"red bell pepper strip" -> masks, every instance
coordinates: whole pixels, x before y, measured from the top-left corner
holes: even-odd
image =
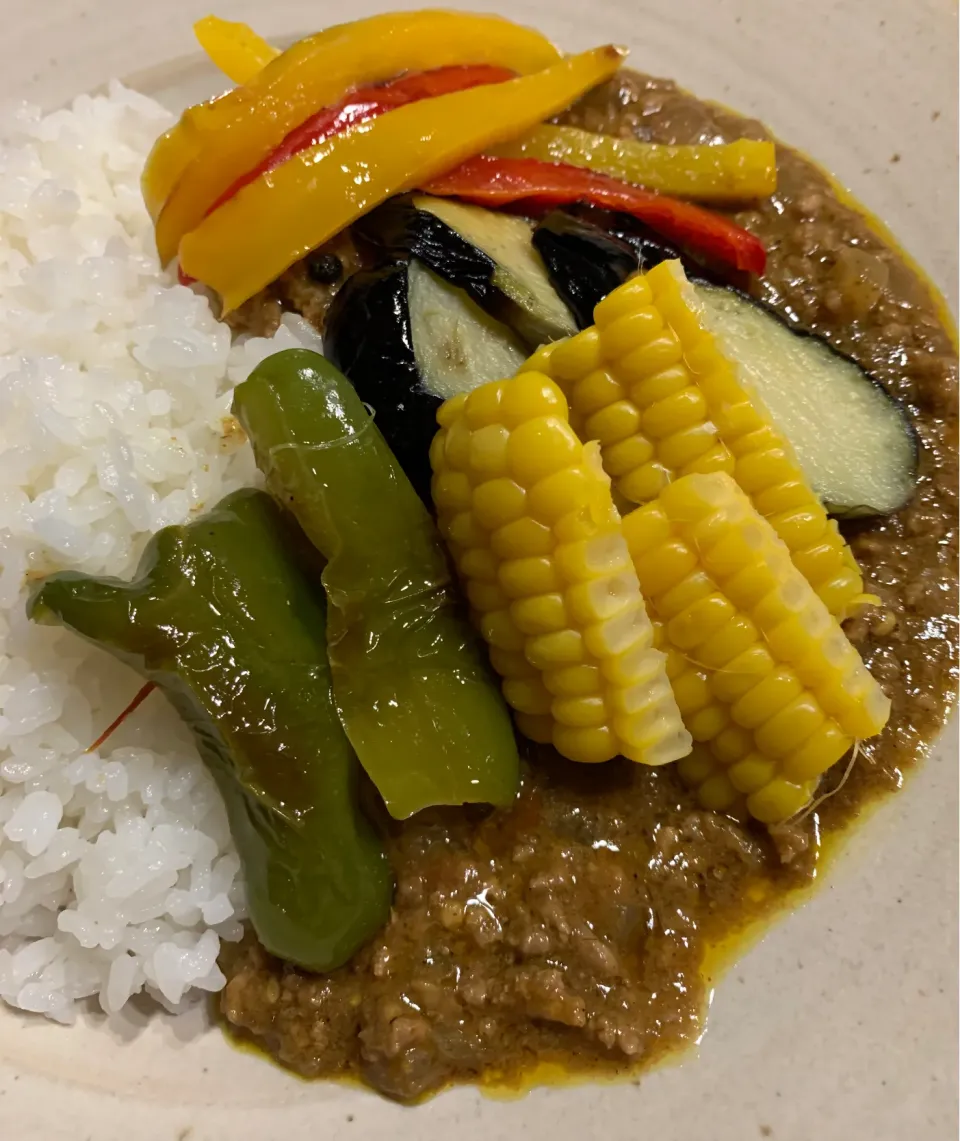
[[[505,68],[487,65],[464,65],[446,67],[400,77],[382,84],[358,89],[348,94],[337,104],[323,108],[289,133],[265,160],[235,181],[210,207],[206,214],[211,213],[245,186],[260,176],[278,167],[296,154],[348,129],[408,103],[486,84],[501,83],[513,78],[515,73]]]
[[[602,174],[576,167],[524,158],[504,158],[481,155],[467,161],[423,188],[429,195],[457,197],[479,205],[500,206],[523,202],[536,207],[548,208],[580,201],[629,214],[648,224],[669,240],[713,257],[738,269],[762,275],[766,261],[766,251],[758,238],[725,217],[692,204],[638,188]]]
[[[294,155],[348,129],[408,103],[482,85],[504,82],[514,77],[515,73],[505,68],[489,65],[459,65],[399,77],[385,83],[355,90],[346,96],[337,104],[323,108],[289,133],[268,157],[229,186],[207,211],[208,215],[261,175],[275,169]],[[195,281],[178,266],[177,276],[180,284],[189,285]]]

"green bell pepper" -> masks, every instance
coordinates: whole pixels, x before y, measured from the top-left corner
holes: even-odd
[[[291,555],[297,538],[315,556],[265,493],[245,490],[227,497],[209,514],[183,526],[168,527],[152,538],[133,582],[65,572],[47,578],[32,595],[27,612],[36,622],[62,624],[128,662],[160,687],[194,733],[202,755],[224,796],[233,837],[243,864],[251,921],[266,950],[309,969],[327,971],[345,962],[387,919],[392,895],[391,870],[378,837],[357,804],[358,764],[334,709],[326,651],[324,598]]]
[[[518,754],[509,714],[457,597],[440,539],[432,520],[350,383],[323,356],[304,350],[286,350],[263,361],[235,392],[234,411],[249,436],[270,492],[295,515],[307,536],[327,560],[322,577],[328,600],[328,646],[335,700],[347,735],[394,818],[405,818],[428,806],[474,802],[504,805],[515,799],[519,780]]]

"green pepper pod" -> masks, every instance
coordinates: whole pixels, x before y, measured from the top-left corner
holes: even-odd
[[[428,806],[476,802],[503,805],[515,799],[519,778],[518,754],[509,715],[477,641],[458,603],[436,527],[350,383],[322,356],[305,350],[287,350],[264,360],[235,392],[234,410],[251,439],[258,464],[274,497],[294,513],[306,534],[327,560],[322,576],[328,599],[328,649],[338,712],[351,743],[394,818],[405,818]]]
[[[292,558],[288,525],[268,495],[245,489],[226,498],[211,513],[189,524],[162,529],[151,541],[132,583],[69,572],[54,575],[38,586],[27,607],[35,622],[62,624],[107,649],[157,684],[194,732],[200,751],[223,794],[235,843],[243,864],[251,919],[262,944],[273,953],[309,969],[325,971],[344,963],[388,918],[393,876],[381,844],[356,802],[359,767],[334,710],[326,651],[324,598]]]

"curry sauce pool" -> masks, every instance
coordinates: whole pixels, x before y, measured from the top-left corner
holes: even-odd
[[[347,966],[327,976],[307,976],[272,959],[251,939],[229,953],[221,1009],[230,1026],[303,1077],[354,1076],[394,1099],[415,1100],[456,1080],[509,1085],[558,1073],[617,1074],[639,1070],[696,1040],[703,1028],[706,968],[712,976],[754,921],[765,921],[810,883],[819,854],[814,824],[828,847],[868,801],[897,787],[947,717],[956,675],[956,360],[954,343],[928,286],[852,207],[841,200],[816,165],[784,146],[778,149],[779,188],[772,198],[733,215],[767,245],[769,266],[754,291],[782,313],[819,333],[873,374],[908,405],[922,442],[918,490],[910,505],[893,517],[843,525],[870,589],[881,599],[845,627],[894,704],[891,720],[881,737],[865,744],[844,787],[801,824],[769,833],[699,809],[670,767],[656,771],[618,761],[584,770],[536,747],[528,751],[520,798],[510,811],[438,810],[391,827],[387,848],[399,881],[394,910],[386,928]],[[667,144],[768,137],[762,126],[700,101],[670,83],[625,72],[581,101],[562,121],[587,128]]]

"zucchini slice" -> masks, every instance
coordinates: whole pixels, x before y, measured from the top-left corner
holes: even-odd
[[[494,318],[512,327],[530,349],[574,333],[577,328],[573,315],[553,287],[540,255],[533,246],[533,225],[525,219],[454,201],[420,195],[390,200],[359,221],[353,229],[361,240],[392,257],[413,255],[452,284],[463,289]]]
[[[751,387],[792,444],[809,482],[831,514],[846,518],[890,514],[906,505],[915,490],[919,442],[905,408],[855,362],[832,348],[822,337],[790,327],[769,306],[735,290],[700,282],[695,285],[705,325],[716,335],[725,352],[739,363],[742,379]]]
[[[479,308],[464,291],[448,284],[415,259],[395,261],[351,276],[334,298],[324,329],[324,354],[348,377],[360,396],[374,411],[377,425],[418,493],[431,510],[429,448],[436,429],[436,410],[445,399],[494,379],[514,375],[527,354],[514,334]]]

